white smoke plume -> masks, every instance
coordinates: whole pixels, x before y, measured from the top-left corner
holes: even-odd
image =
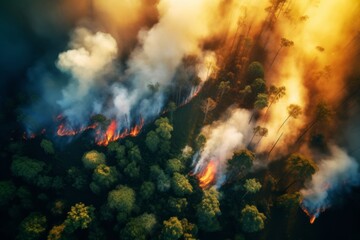
[[[322,159],[318,165],[319,169],[312,177],[311,181],[307,183],[305,188],[300,191],[303,197],[302,207],[306,209],[309,214],[316,217],[319,216],[320,212],[331,206],[333,202],[333,195],[343,192],[354,186],[357,186],[360,182],[359,165],[357,161],[346,153],[344,150],[336,146],[331,146],[330,149],[331,154],[328,158]]]
[[[64,116],[73,123],[78,125],[83,122],[83,116],[89,115],[87,106],[94,103],[85,101],[90,97],[91,89],[103,83],[104,79],[102,78],[105,73],[110,71],[111,64],[117,56],[117,43],[109,34],[98,32],[94,34],[84,28],[77,28],[74,32],[70,44],[70,50],[69,50],[58,55],[57,67],[62,71],[71,74],[71,78],[67,87],[62,92],[63,98],[57,102],[62,107]]]
[[[81,26],[75,29],[68,44],[69,50],[60,53],[56,62],[57,67],[69,81],[65,86],[47,87],[47,92],[52,91],[58,93],[50,95],[55,96],[61,93],[61,97],[51,102],[66,121],[66,127],[70,129],[77,129],[87,127],[93,114],[102,114],[109,119],[116,120],[117,124],[117,132],[138,122],[140,118],[148,121],[154,118],[163,111],[164,104],[168,100],[170,90],[176,88],[176,75],[182,67],[190,79],[195,77],[205,82],[215,68],[216,60],[215,53],[208,49],[204,50],[202,44],[205,39],[212,36],[214,30],[210,23],[215,19],[207,17],[212,14],[217,15],[219,0],[210,2],[203,0],[195,2],[189,0],[181,1],[161,0],[156,5],[158,13],[158,22],[152,25],[150,29],[144,28],[138,32],[136,48],[132,48],[127,60],[122,57],[122,44],[117,37],[100,31],[94,32]],[[192,95],[199,90],[195,82],[187,81],[181,97],[184,101],[189,99],[188,95]],[[184,60],[190,56],[195,59],[190,72],[184,66]],[[135,20],[127,24],[132,24]]]
[[[204,127],[201,132],[206,138],[206,142],[201,152],[193,156],[195,161],[198,157],[194,171],[195,174],[202,172],[211,160],[216,165],[216,186],[219,187],[223,184],[226,179],[226,165],[228,160],[231,159],[235,151],[240,150],[245,148],[251,136],[252,125],[248,124],[251,114],[249,111],[242,109],[229,109],[222,120],[217,121]]]

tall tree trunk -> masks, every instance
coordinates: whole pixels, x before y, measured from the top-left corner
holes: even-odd
[[[271,63],[269,67],[269,70],[271,70],[272,66],[276,59],[278,55],[282,48],[282,45],[278,50]]]
[[[290,113],[288,116],[278,129],[277,132],[277,134],[280,130],[288,120],[291,116]]]
[[[267,160],[269,159],[271,153],[279,141],[283,134],[282,132],[281,134],[276,141],[268,153]]]

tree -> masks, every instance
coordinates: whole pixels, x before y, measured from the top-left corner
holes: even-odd
[[[135,205],[135,191],[131,188],[123,185],[119,185],[113,190],[108,193],[108,199],[107,197],[108,206],[112,209],[114,209],[118,211],[123,212],[127,214],[131,212],[133,209]]]
[[[179,173],[175,172],[172,178],[172,187],[174,191],[174,193],[178,196],[183,196],[189,194],[193,192],[193,190],[192,186],[187,178],[183,175]]]
[[[145,141],[146,145],[151,152],[156,152],[156,151],[158,148],[158,146],[160,142],[160,140],[158,136],[155,131],[151,130],[153,131],[148,132],[147,137],[146,135],[146,139]]]
[[[254,178],[250,179],[247,179],[244,184],[243,187],[244,187],[246,191],[242,198],[243,198],[249,193],[253,194],[257,192],[261,189],[262,186],[260,182],[256,181],[258,180]]]
[[[125,157],[125,153],[126,149],[125,146],[121,145],[117,142],[110,142],[107,147],[109,153],[114,153],[117,161],[121,160]]]
[[[258,94],[254,103],[254,106],[255,110],[259,110],[263,109],[268,106],[268,95],[266,94],[261,93],[259,94]],[[254,116],[255,112],[254,110],[249,120],[249,124],[250,123]]]
[[[182,226],[184,234],[183,235],[184,240],[194,240],[198,239],[196,237],[198,230],[197,226],[195,224],[191,223],[185,218],[184,217],[181,221]]]
[[[45,163],[40,161],[21,156],[14,156],[13,160],[11,164],[11,170],[14,176],[22,177],[24,179],[29,182],[34,181],[35,181],[40,172],[42,172],[45,166]]]
[[[96,150],[92,150],[92,151],[87,152],[83,155],[82,160],[85,168],[91,169],[95,169],[99,164],[105,164],[105,155],[102,153],[97,152]]]
[[[170,101],[167,106],[167,108],[170,113],[170,121],[172,124],[173,120],[173,114],[176,109],[176,105],[175,102],[171,101]]]
[[[209,232],[215,231],[219,229],[220,225],[217,218],[221,213],[220,208],[220,204],[218,199],[219,195],[218,191],[214,188],[211,188],[207,190],[204,190],[204,194],[200,203],[198,206],[196,211],[196,215],[198,220],[198,226],[203,230]]]
[[[65,229],[65,225],[63,224],[59,225],[57,225],[53,226],[51,230],[50,229],[49,233],[47,237],[47,240],[65,240],[65,237],[63,235]]]
[[[163,192],[165,192],[169,190],[171,186],[171,180],[169,176],[157,165],[154,165],[150,167],[150,175],[151,179],[155,181],[157,186],[158,191]]]
[[[42,149],[46,152],[44,153],[50,154],[54,154],[55,152],[53,145],[54,144],[50,141],[49,140],[43,139],[40,144],[41,148],[44,148]]]
[[[220,100],[221,100],[225,92],[229,91],[230,89],[230,82],[228,81],[221,81],[218,87],[218,95]]]
[[[79,190],[84,188],[87,184],[87,180],[86,176],[84,172],[80,170],[75,167],[71,167],[71,168],[67,170],[67,178],[68,182],[70,182],[73,187]]]
[[[284,194],[277,198],[277,205],[286,209],[290,210],[296,208],[298,208],[302,200],[302,197],[300,193],[298,192],[294,192],[296,193],[290,193]]]
[[[262,230],[264,227],[264,223],[266,219],[266,216],[262,213],[260,213],[256,207],[257,206],[251,205],[247,205],[242,209],[241,214],[241,216],[242,230],[249,233],[256,232]]]
[[[288,48],[294,46],[294,42],[285,38],[281,38],[280,45],[280,46],[275,55],[271,63],[269,68],[271,69],[271,68],[277,57],[283,47],[287,47]]]
[[[282,97],[286,95],[286,89],[284,86],[278,87],[271,85],[268,91],[268,101],[269,103],[264,115],[264,119],[266,120],[266,117],[271,106],[275,103],[279,101]]]
[[[258,133],[258,134],[260,137],[258,141],[259,142],[257,142],[255,147],[259,144],[263,137],[266,137],[268,134],[268,129],[266,128],[260,128],[259,132]]]
[[[254,95],[257,95],[261,93],[265,93],[266,91],[266,85],[265,81],[261,78],[257,78],[252,82],[251,87],[251,93],[254,93]]]
[[[16,192],[16,188],[13,182],[9,181],[0,181],[0,207],[4,206],[10,202],[15,196]]]
[[[36,239],[40,239],[40,238],[45,231],[46,230],[46,226],[47,220],[45,216],[39,213],[35,212],[29,215],[21,222],[19,232],[17,238],[18,239],[23,240],[21,239],[27,240]]]
[[[264,78],[264,69],[261,63],[256,61],[253,62],[249,64],[247,71],[247,75],[250,81],[252,82],[254,79],[259,78]]]
[[[299,143],[303,136],[313,127],[319,122],[322,122],[327,120],[332,113],[332,111],[329,106],[325,103],[323,102],[319,102],[316,107],[315,118],[302,133],[298,138],[296,142],[297,143]]]
[[[287,109],[288,113],[288,116],[281,125],[278,130],[278,133],[282,127],[283,127],[290,117],[294,118],[295,119],[300,115],[302,114],[302,111],[300,106],[294,104],[290,104]]]
[[[90,224],[93,220],[95,216],[96,215],[94,213],[95,209],[92,205],[88,206],[87,207],[84,203],[80,202],[71,207],[71,210],[67,213],[67,217],[65,221],[64,222],[65,226],[65,230],[67,233],[71,233],[78,229],[79,228],[84,229],[88,228]]]
[[[148,235],[151,233],[155,226],[157,221],[155,215],[153,214],[144,213],[144,214],[132,219],[126,224],[125,228],[121,231],[120,235],[120,239],[129,240],[134,240],[132,239],[141,240],[146,240]]]
[[[185,167],[181,160],[177,159],[178,158],[174,158],[169,160],[168,160],[166,164],[166,171],[168,174],[172,174],[176,172],[180,172],[184,171]]]
[[[199,150],[205,145],[206,141],[206,137],[202,134],[200,134],[196,139],[195,145],[196,143],[196,148]]]
[[[290,174],[295,177],[295,180],[288,185],[285,189],[287,189],[299,180],[306,180],[310,178],[318,169],[318,168],[315,162],[311,159],[299,154],[293,154],[287,159],[286,164],[287,175],[288,174]]]
[[[125,166],[124,173],[131,178],[135,179],[139,177],[140,175],[140,168],[135,161],[130,162],[126,167]]]
[[[235,152],[232,158],[228,161],[227,166],[228,178],[231,180],[239,179],[245,176],[251,168],[253,165],[254,160],[255,162],[255,154],[248,150],[240,150],[242,151]]]
[[[140,188],[140,197],[145,200],[149,199],[154,194],[155,190],[155,184],[149,181],[144,181],[146,182],[143,182]]]
[[[177,217],[171,217],[170,219],[166,220],[163,222],[163,226],[161,234],[161,239],[166,240],[176,240],[180,238],[183,234],[183,229],[182,225],[180,221]]]
[[[168,119],[166,118],[160,118],[155,121],[155,124],[157,127],[155,131],[160,137],[166,140],[170,140],[171,138],[171,133],[173,130],[173,126],[170,124]]]
[[[215,101],[213,99],[209,98],[205,99],[207,100],[203,100],[200,106],[201,109],[205,115],[204,116],[204,122],[206,121],[208,112],[209,112],[215,109],[216,105],[217,105]]]
[[[135,145],[131,147],[128,152],[128,157],[131,162],[135,162],[137,163],[141,162],[142,158],[140,150],[138,146]]]
[[[104,164],[100,164],[94,169],[93,176],[92,174],[93,181],[90,185],[90,187],[94,193],[98,193],[100,192],[95,189],[97,189],[96,185],[100,188],[99,190],[104,187],[105,188],[109,188],[114,185],[117,181],[119,175],[115,167],[110,167]]]
[[[188,206],[188,202],[186,198],[176,198],[170,197],[168,200],[168,206],[170,211],[175,214],[179,214],[183,213],[183,212],[186,208]]]

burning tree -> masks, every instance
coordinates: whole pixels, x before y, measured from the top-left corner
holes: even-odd
[[[213,99],[209,98],[205,99],[207,100],[202,101],[201,105],[200,106],[201,109],[205,115],[204,118],[204,122],[206,122],[207,118],[207,116],[208,112],[209,112],[215,109],[217,105],[217,104]]]

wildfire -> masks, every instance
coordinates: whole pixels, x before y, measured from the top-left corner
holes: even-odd
[[[316,219],[319,214],[320,210],[317,210],[315,214],[311,214],[302,204],[301,207],[302,209],[309,218],[310,224],[313,224],[314,223]]]
[[[198,179],[199,177],[200,184],[199,184],[201,188],[206,188],[212,183],[213,183],[216,177],[216,166],[214,162],[215,161],[209,161],[209,162],[205,169],[198,174]]]
[[[102,135],[100,131],[97,131],[97,136],[98,134],[97,141],[96,139],[98,145],[102,146],[106,146],[111,142],[124,138],[128,136],[134,137],[138,135],[140,132],[144,124],[144,121],[141,117],[140,123],[129,130],[127,129],[120,133],[117,129],[118,129],[117,122],[114,120],[112,120],[109,126],[104,134],[103,133]]]
[[[94,129],[98,126],[96,124],[84,127],[81,128],[76,130],[77,129],[67,128],[64,123],[63,123],[58,126],[57,133],[58,136],[72,136],[77,135],[77,134],[85,131],[89,129]]]

